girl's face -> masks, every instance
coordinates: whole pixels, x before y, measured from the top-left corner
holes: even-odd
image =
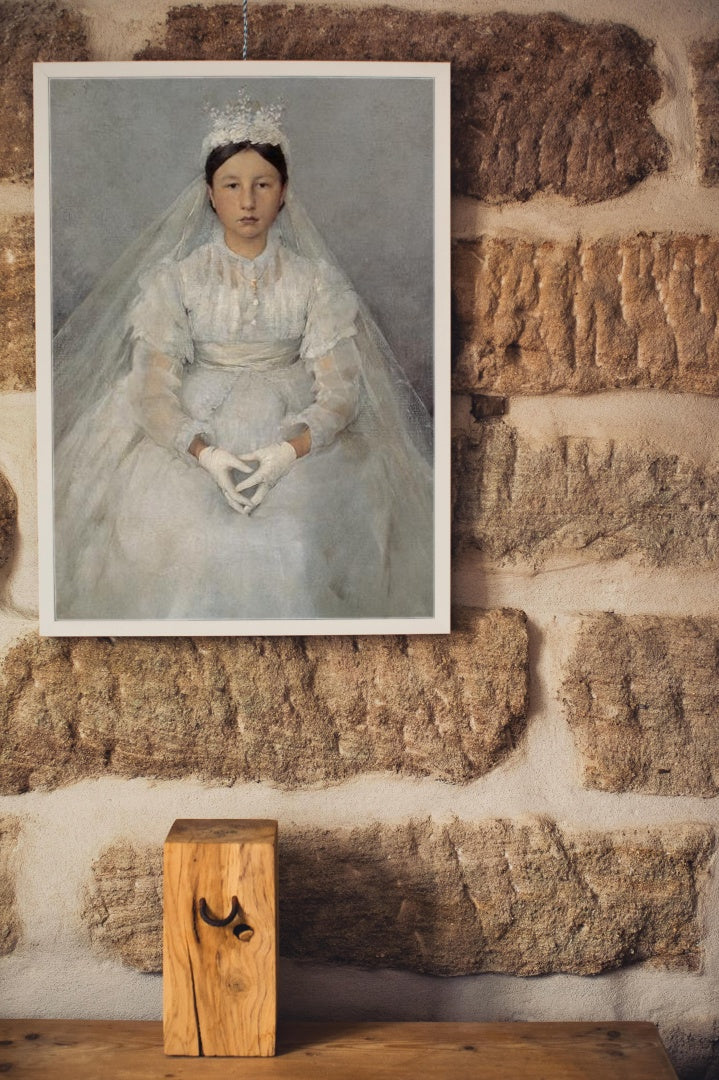
[[[283,203],[286,188],[277,169],[254,150],[248,148],[232,156],[219,167],[215,173],[208,194],[225,232],[225,241],[232,251],[253,259],[264,250],[269,229],[276,218]]]

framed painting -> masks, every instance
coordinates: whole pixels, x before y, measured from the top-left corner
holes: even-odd
[[[359,634],[448,632],[449,628],[449,65],[239,62],[221,63],[40,64],[35,67],[37,319],[41,633],[49,635]]]

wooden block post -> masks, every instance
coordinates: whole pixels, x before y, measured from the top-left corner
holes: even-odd
[[[182,1056],[272,1056],[275,1051],[277,989],[277,822],[269,820],[177,819],[164,844],[163,1022],[165,1054]]]

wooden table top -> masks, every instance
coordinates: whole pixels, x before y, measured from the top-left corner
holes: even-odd
[[[264,1059],[192,1058],[165,1057],[162,1048],[162,1026],[160,1022],[12,1020],[0,1022],[0,1076],[16,1080],[32,1077],[47,1080],[308,1080],[395,1080],[400,1077],[429,1080],[586,1080],[675,1080],[676,1076],[653,1025],[648,1023],[288,1023],[279,1025],[278,1056]]]

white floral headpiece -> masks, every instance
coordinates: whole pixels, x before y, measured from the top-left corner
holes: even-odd
[[[209,132],[203,141],[201,151],[203,164],[211,151],[220,146],[247,141],[257,144],[279,145],[287,158],[289,158],[289,149],[286,136],[281,126],[284,105],[280,102],[266,106],[250,99],[244,86],[238,93],[236,101],[230,102],[223,108],[212,108],[208,110],[212,121]]]

